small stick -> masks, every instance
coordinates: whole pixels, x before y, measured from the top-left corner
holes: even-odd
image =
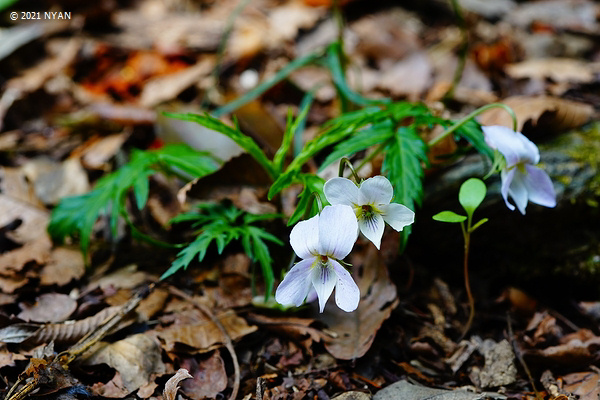
[[[234,380],[232,392],[229,398],[231,400],[235,400],[239,391],[240,381],[240,369],[238,359],[230,336],[222,324],[214,314],[204,305],[200,303],[184,292],[172,286],[169,286],[169,290],[172,294],[181,298],[190,303],[201,311],[210,318],[212,322],[216,325],[223,335],[225,340],[225,346],[230,354],[234,368]]]
[[[523,368],[534,391],[537,400],[542,400],[543,398],[536,388],[534,380],[532,375],[528,367],[523,358],[520,349],[516,346],[518,346],[515,339],[512,328],[512,321],[509,313],[507,311],[507,317],[508,333],[513,350],[516,356]]]

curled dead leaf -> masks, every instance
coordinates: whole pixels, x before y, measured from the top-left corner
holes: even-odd
[[[591,105],[553,97],[549,96],[513,96],[502,101],[502,103],[512,108],[517,116],[518,126],[518,130],[522,131],[526,123],[530,122],[532,126],[541,129],[546,129],[552,132],[558,132],[578,127],[587,122],[593,115],[594,109]],[[494,108],[481,114],[479,120],[482,125],[500,125],[512,128],[513,126],[511,117],[505,110],[498,108]]]
[[[166,383],[163,393],[163,398],[166,400],[175,400],[179,386],[180,382],[185,379],[193,378],[187,370],[181,367]]]

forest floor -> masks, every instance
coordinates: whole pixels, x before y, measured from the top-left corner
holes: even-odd
[[[0,1],[0,370],[2,395],[15,400],[27,395],[61,399],[122,398],[369,399],[600,399],[600,178],[600,4],[591,0],[504,0],[340,1],[339,14],[330,0],[292,0]],[[277,286],[293,255],[285,221],[293,213],[300,189],[285,190],[275,203],[266,199],[272,181],[238,145],[211,130],[167,117],[162,112],[217,112],[225,123],[235,121],[271,157],[282,142],[290,109],[297,114],[308,92],[314,97],[296,146],[318,135],[320,126],[345,109],[324,62],[297,69],[258,96],[227,110],[227,105],[273,78],[293,61],[315,54],[334,42],[342,43],[345,75],[349,86],[366,98],[424,103],[439,117],[456,120],[487,104],[502,102],[515,110],[519,130],[541,147],[542,163],[555,182],[558,206],[549,209],[529,203],[526,215],[507,209],[494,182],[479,214],[491,220],[474,235],[469,263],[476,313],[471,329],[464,333],[469,311],[463,278],[463,245],[459,227],[432,221],[431,216],[446,208],[458,210],[457,187],[470,174],[463,169],[480,158],[451,138],[430,150],[422,204],[416,206],[416,220],[404,252],[399,250],[400,234],[388,228],[379,251],[361,237],[348,260],[362,295],[358,310],[345,314],[331,300],[322,314],[314,303],[286,310],[256,296],[264,292],[263,278],[241,240],[219,252],[213,243],[203,259],[159,282],[181,249],[157,245],[194,240],[193,228],[168,222],[200,201],[231,204],[249,214],[282,213],[284,221],[265,223],[282,246],[268,242]],[[93,220],[89,248],[80,244],[85,235],[68,235],[62,244],[46,230],[61,200],[90,192],[100,178],[127,165],[134,149],[159,149],[169,143],[185,143],[223,160],[220,170],[187,186],[183,179],[149,172],[145,207],[138,211],[131,191],[123,196],[130,221],[109,222],[110,209]],[[478,117],[481,124],[513,126],[509,114],[497,108]],[[366,177],[381,173],[382,161],[374,156],[360,173]],[[316,172],[326,153],[308,161],[304,171]],[[434,126],[421,134],[425,141],[443,130]],[[321,172],[326,179],[336,175],[338,164]],[[566,154],[567,161],[551,155]]]

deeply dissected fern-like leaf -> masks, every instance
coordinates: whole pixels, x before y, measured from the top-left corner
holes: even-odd
[[[215,243],[219,255],[233,240],[240,240],[246,254],[254,261],[260,265],[265,280],[266,292],[265,296],[267,300],[272,291],[274,283],[274,275],[272,267],[272,260],[266,241],[280,245],[284,245],[281,240],[254,224],[258,222],[279,217],[275,214],[254,215],[238,209],[232,205],[206,203],[201,205],[194,211],[182,214],[173,219],[171,223],[190,222],[197,231],[196,239],[180,251],[175,260],[167,271],[161,276],[161,280],[185,269],[196,259],[200,262],[204,259],[212,243]]]
[[[107,216],[112,234],[116,236],[119,216],[126,213],[126,197],[130,190],[133,190],[138,208],[143,208],[147,201],[149,189],[148,184],[148,177],[154,173],[161,172],[176,174],[191,179],[205,176],[219,169],[220,163],[207,153],[199,152],[185,145],[178,144],[166,146],[161,149],[148,151],[137,150],[132,153],[131,161],[114,172],[103,177],[97,182],[93,190],[83,195],[64,198],[53,211],[48,228],[49,232],[54,239],[61,242],[68,236],[75,236],[79,238],[82,251],[87,254],[94,226],[100,216]]]

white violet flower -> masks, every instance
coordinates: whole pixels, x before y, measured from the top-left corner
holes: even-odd
[[[483,126],[484,137],[486,142],[490,147],[499,151],[505,157],[506,165],[501,172],[501,193],[508,208],[513,211],[516,207],[507,200],[509,195],[521,213],[525,215],[525,209],[528,201],[547,207],[556,207],[556,195],[550,177],[541,169],[535,166],[540,160],[540,155],[537,146],[521,133],[503,126]]]
[[[339,262],[350,253],[358,235],[358,225],[353,211],[350,207],[342,205],[324,207],[321,214],[296,224],[290,233],[290,243],[295,252],[302,260],[292,267],[276,290],[275,298],[277,302],[283,305],[293,304],[300,307],[313,287],[318,297],[321,313],[335,286],[335,300],[338,307],[347,312],[357,309],[360,298],[360,291],[350,274]]]
[[[379,249],[384,229],[385,222],[398,232],[406,226],[414,223],[414,212],[404,205],[394,203],[390,203],[393,197],[393,188],[388,179],[383,176],[374,176],[362,182],[359,187],[350,180],[342,177],[332,178],[324,184],[324,192],[327,199],[332,205],[342,204],[352,206],[358,221],[360,232]]]

